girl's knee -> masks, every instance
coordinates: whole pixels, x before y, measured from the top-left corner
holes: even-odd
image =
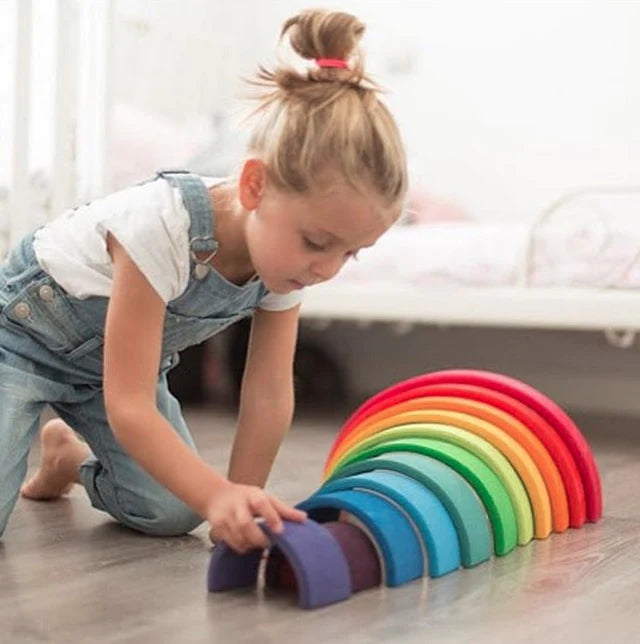
[[[190,532],[202,523],[203,519],[178,499],[174,497],[167,497],[160,503],[156,504],[142,515],[128,515],[124,522],[140,532],[155,536],[180,536]]]
[[[88,461],[81,469],[81,475],[84,485],[93,507],[106,512],[123,525],[142,533],[155,536],[176,536],[188,533],[202,523],[202,518],[168,490],[154,482],[147,479],[135,485],[131,484],[125,487],[115,487],[111,476],[105,476],[106,472],[97,461]]]
[[[183,508],[173,510],[162,517],[159,523],[160,529],[163,536],[175,536],[187,534],[196,528],[203,522],[202,518],[186,506],[181,507]]]

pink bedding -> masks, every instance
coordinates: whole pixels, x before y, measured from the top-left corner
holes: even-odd
[[[635,288],[640,286],[640,227],[620,229],[549,227],[537,233],[529,254],[531,226],[522,224],[484,223],[470,221],[395,226],[384,235],[373,248],[360,251],[358,260],[348,262],[335,280],[346,283],[374,280],[391,280],[424,287],[451,285],[476,286],[515,286],[523,283],[523,275],[527,276],[527,283],[534,286],[569,286]]]

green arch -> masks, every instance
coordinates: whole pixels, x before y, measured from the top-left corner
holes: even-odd
[[[336,474],[335,479],[378,470],[390,470],[408,476],[426,487],[439,498],[449,514],[458,533],[462,566],[472,567],[490,558],[493,550],[491,526],[484,505],[467,481],[453,469],[434,458],[413,452],[394,452],[350,464]]]
[[[460,428],[438,423],[417,423],[402,425],[381,431],[359,443],[344,454],[336,464],[334,472],[339,473],[340,469],[363,451],[385,442],[398,439],[432,438],[459,446],[480,458],[496,475],[509,495],[516,520],[518,540],[518,545],[524,545],[530,542],[534,535],[533,512],[526,490],[518,474],[505,456],[489,442],[473,433]]]
[[[402,451],[421,453],[434,458],[449,466],[465,478],[478,494],[485,506],[491,523],[494,537],[494,547],[496,555],[505,555],[516,547],[518,542],[516,517],[511,500],[502,482],[488,465],[475,454],[455,444],[436,439],[424,438],[409,438],[388,441],[366,449],[353,457],[347,464],[367,459],[387,453]]]

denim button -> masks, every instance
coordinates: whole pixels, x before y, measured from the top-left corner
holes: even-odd
[[[46,302],[51,302],[54,298],[54,292],[51,286],[47,285],[42,285],[38,291],[40,299]]]
[[[22,319],[27,318],[30,314],[30,309],[29,305],[25,302],[18,302],[14,308],[14,313],[16,317]]]

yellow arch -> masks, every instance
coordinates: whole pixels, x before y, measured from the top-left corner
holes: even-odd
[[[343,443],[333,456],[328,476],[336,470],[345,455],[351,450],[362,448],[361,441],[383,431],[402,425],[429,423],[442,424],[468,431],[484,439],[499,451],[506,458],[516,471],[525,487],[533,513],[535,538],[544,539],[552,532],[552,518],[550,497],[544,480],[537,466],[523,447],[515,440],[495,425],[467,414],[440,410],[421,410],[401,413],[373,422],[366,422]]]

